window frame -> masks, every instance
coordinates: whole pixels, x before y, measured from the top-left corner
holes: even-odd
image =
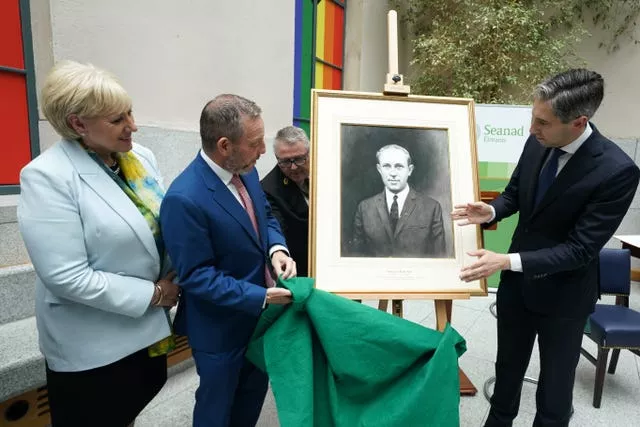
[[[312,23],[311,54],[309,60],[311,63],[309,81],[305,82],[301,82],[302,86],[299,90],[310,90],[316,88],[316,65],[321,64],[324,66],[332,68],[340,72],[340,90],[344,89],[344,66],[345,54],[347,2],[346,0],[325,0],[330,2],[343,9],[344,18],[343,23],[342,54],[342,66],[326,61],[318,56],[316,43],[317,39],[317,24],[318,6],[322,0],[309,0],[313,6],[312,13]],[[310,126],[311,120],[311,110],[306,118],[303,114],[296,114],[296,88],[294,86],[294,106],[292,121],[293,125],[300,126],[304,128]],[[303,38],[303,35],[296,32],[295,37]],[[295,86],[296,75],[294,75],[294,85]],[[294,69],[297,65],[298,64],[294,64]]]

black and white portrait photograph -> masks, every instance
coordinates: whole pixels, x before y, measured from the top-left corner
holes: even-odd
[[[452,207],[448,136],[446,130],[418,128],[341,124],[341,252],[343,257],[452,258],[454,254],[452,222],[449,215]]]
[[[475,133],[474,104],[472,99],[417,96],[401,97],[364,93],[348,93],[313,89],[310,163],[309,230],[309,273],[318,289],[357,299],[406,299],[435,295],[486,295],[486,279],[466,283],[459,278],[459,270],[474,259],[470,254],[483,246],[480,227],[455,227],[450,215],[454,206],[466,200],[480,200]]]

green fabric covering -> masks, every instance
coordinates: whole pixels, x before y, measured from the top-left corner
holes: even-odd
[[[315,289],[311,278],[295,278],[284,281],[279,280],[278,285],[290,289],[293,295],[293,303],[288,306],[269,306],[262,315],[248,349],[247,358],[261,369],[268,373],[282,427],[368,427],[459,426],[459,383],[457,359],[466,351],[466,342],[449,324],[442,333],[339,296]]]

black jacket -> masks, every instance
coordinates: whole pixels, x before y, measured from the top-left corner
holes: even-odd
[[[295,182],[288,179],[277,165],[261,181],[262,186],[273,213],[280,223],[291,256],[296,263],[298,275],[305,278],[308,274],[308,228],[309,208],[302,191]]]
[[[514,298],[521,299],[529,310],[543,314],[579,317],[592,312],[598,296],[598,253],[615,232],[630,206],[638,185],[640,171],[633,161],[615,143],[602,136],[592,124],[593,132],[562,169],[538,205],[534,206],[538,175],[548,150],[531,135],[527,141],[517,166],[506,189],[492,204],[496,212],[494,223],[519,211],[519,220],[508,252],[521,254],[523,272],[503,271],[499,288],[500,304]]]

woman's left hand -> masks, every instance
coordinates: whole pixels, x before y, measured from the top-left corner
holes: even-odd
[[[173,282],[173,280],[177,275],[175,271],[172,271],[163,278],[158,281],[157,284],[162,290],[162,298],[156,305],[166,307],[172,307],[176,305],[180,294],[180,287]]]

